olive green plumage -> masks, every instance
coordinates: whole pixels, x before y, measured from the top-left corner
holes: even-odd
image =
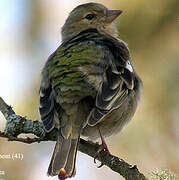
[[[61,177],[61,179],[74,176],[76,171],[75,166],[76,155],[78,146],[78,141],[81,135],[85,136],[91,139],[95,139],[99,137],[98,127],[100,128],[102,135],[106,137],[111,135],[120,131],[125,124],[131,119],[135,112],[140,98],[141,81],[136,73],[126,44],[122,41],[116,38],[116,29],[113,22],[122,11],[111,11],[102,5],[94,3],[88,3],[75,8],[70,15],[62,29],[63,42],[49,58],[44,67],[42,73],[42,81],[40,91],[40,113],[45,129],[48,132],[55,128],[59,129],[59,134],[55,148],[48,170],[48,174],[52,176],[60,174],[65,171],[65,177]],[[68,28],[75,28],[72,35]],[[75,18],[73,14],[78,14]]]

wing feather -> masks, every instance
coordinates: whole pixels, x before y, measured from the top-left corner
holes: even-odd
[[[105,49],[105,55],[103,61],[107,61],[108,63],[108,68],[104,69],[103,76],[103,81],[102,81],[96,96],[96,101],[95,106],[92,110],[88,117],[88,124],[92,126],[96,125],[99,122],[109,113],[115,109],[120,108],[122,105],[126,100],[130,92],[134,87],[134,81],[135,77],[133,73],[133,71],[129,71],[127,64],[130,60],[129,50],[128,49],[125,43],[124,43],[113,38],[114,37],[102,36],[99,41],[99,38],[97,43],[101,44],[101,46],[106,46],[102,48]],[[132,66],[131,64],[131,68],[133,68]]]

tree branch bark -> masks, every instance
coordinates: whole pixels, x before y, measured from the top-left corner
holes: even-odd
[[[40,143],[42,141],[55,141],[57,137],[57,129],[55,129],[51,132],[50,133],[46,133],[44,128],[42,122],[38,121],[27,120],[26,118],[18,115],[16,115],[11,106],[7,105],[4,100],[0,97],[0,110],[4,116],[7,121],[6,124],[5,130],[4,132],[0,132],[0,137],[9,139],[7,140],[10,141],[17,141],[30,144],[36,142]],[[141,173],[139,171],[136,165],[133,166],[124,161],[124,160],[112,155],[105,151],[102,151],[98,157],[97,158],[101,163],[107,166],[122,176],[127,180],[147,180],[147,178]],[[99,144],[91,142],[92,141],[86,141],[82,139],[80,139],[79,147],[79,151],[88,155],[94,158],[99,148]],[[31,133],[38,137],[32,138],[19,138],[18,135],[22,133]]]

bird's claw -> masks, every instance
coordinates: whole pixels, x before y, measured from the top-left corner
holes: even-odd
[[[102,143],[99,148],[94,157],[94,162],[96,165],[96,161],[97,157],[99,157],[101,152],[103,151],[106,152],[110,153],[106,145],[105,143],[105,145]],[[101,161],[101,164],[97,167],[100,168],[104,165]]]
[[[100,168],[103,167],[104,164],[101,162],[101,164],[96,168]]]

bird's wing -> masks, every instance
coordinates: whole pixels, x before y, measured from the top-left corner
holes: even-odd
[[[50,82],[49,75],[48,66],[48,62],[52,60],[56,55],[56,50],[48,59],[48,60],[45,67],[42,72],[42,79],[40,89],[40,103],[39,110],[41,118],[42,121],[47,132],[51,131],[54,128],[55,124],[55,118],[59,114],[62,113],[62,109],[56,102],[54,96],[54,92]],[[58,114],[57,113],[58,111]],[[58,122],[57,123],[58,125]]]
[[[102,38],[102,36],[95,42],[98,44],[105,47],[105,55],[103,60],[108,62],[108,66],[105,70],[103,74],[103,79],[100,86],[96,96],[96,99],[95,106],[90,113],[88,117],[88,124],[92,126],[96,125],[99,122],[109,113],[115,109],[120,108],[124,102],[127,98],[131,90],[133,90],[135,82],[135,78],[134,69],[131,63],[129,52],[127,47],[126,44],[111,37],[103,36]]]

